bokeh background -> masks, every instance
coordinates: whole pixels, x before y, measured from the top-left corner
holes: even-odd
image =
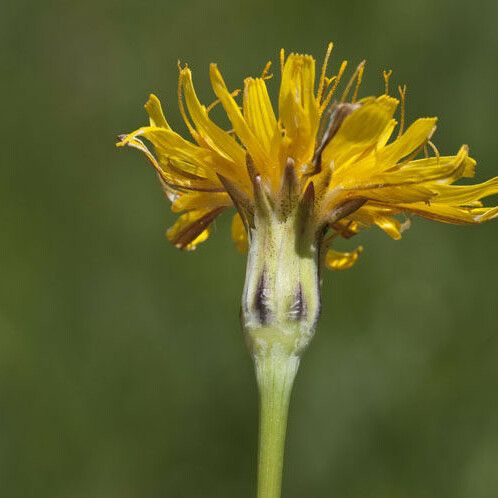
[[[114,149],[115,136],[147,122],[142,105],[152,90],[163,99],[169,122],[183,130],[176,104],[177,59],[190,63],[200,95],[209,103],[208,63],[217,60],[231,87],[237,87],[244,76],[259,74],[267,59],[276,59],[280,47],[314,54],[321,60],[328,40],[336,41],[333,68],[345,57],[353,63],[368,59],[363,95],[382,90],[381,69],[394,68],[393,84],[408,83],[408,118],[437,114],[441,123],[435,139],[442,153],[450,153],[466,142],[479,162],[478,180],[498,174],[496,137],[498,108],[498,4],[494,1],[300,1],[102,0],[70,1],[2,0],[0,23],[1,70],[0,267],[0,495],[5,498],[192,498],[251,497],[255,494],[257,399],[252,366],[239,332],[238,313],[245,261],[231,246],[228,216],[217,222],[215,235],[192,255],[171,248],[163,234],[174,218],[146,161],[134,151]],[[284,492],[285,498],[492,498],[498,496],[498,448],[497,225],[454,227],[419,220],[398,243],[373,229],[360,237],[365,250],[357,267],[345,273],[326,273],[323,289],[323,314],[317,335],[306,355],[297,380],[289,424]]]

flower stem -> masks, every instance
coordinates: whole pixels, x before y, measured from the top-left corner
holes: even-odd
[[[293,383],[299,364],[299,357],[290,355],[286,352],[274,350],[254,357],[260,400],[260,418],[258,468],[258,485],[257,498],[280,498],[281,494],[282,473],[288,410]]]

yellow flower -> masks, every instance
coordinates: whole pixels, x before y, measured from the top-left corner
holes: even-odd
[[[481,184],[454,186],[457,180],[474,176],[475,161],[468,156],[468,146],[462,146],[454,156],[441,156],[431,140],[436,127],[436,118],[427,117],[416,120],[405,130],[405,88],[398,87],[399,99],[389,95],[389,72],[385,72],[385,94],[357,99],[365,64],[358,66],[341,94],[337,93],[347,63],[343,61],[335,75],[329,76],[326,70],[333,46],[329,44],[319,75],[315,75],[315,59],[308,55],[291,54],[287,58],[281,50],[280,67],[281,77],[277,111],[272,105],[267,88],[270,64],[266,65],[260,77],[245,79],[241,100],[237,100],[241,92],[229,89],[215,63],[210,66],[210,77],[216,100],[207,107],[198,102],[189,67],[180,67],[178,94],[180,112],[193,140],[187,140],[171,129],[165,118],[158,98],[152,94],[145,106],[149,116],[149,125],[121,137],[118,146],[130,146],[143,152],[154,168],[174,211],[181,215],[166,234],[175,246],[189,251],[208,238],[211,223],[224,210],[235,207],[231,235],[239,251],[249,250],[240,316],[244,338],[254,362],[260,397],[260,436],[258,464],[258,497],[280,497],[287,411],[293,382],[302,354],[312,340],[320,313],[321,265],[335,270],[348,269],[358,260],[362,247],[343,254],[330,247],[337,237],[349,238],[374,224],[396,240],[408,228],[411,214],[446,223],[476,224],[498,217],[498,207],[484,207],[480,199],[498,193],[498,176]],[[215,105],[222,106],[232,126],[226,131],[209,116]],[[400,102],[399,125],[394,117]]]
[[[245,79],[241,102],[235,100],[240,92],[229,90],[216,64],[210,66],[211,83],[217,100],[207,108],[198,101],[189,67],[180,68],[178,93],[180,111],[194,141],[187,140],[171,129],[165,118],[158,98],[152,94],[145,106],[150,124],[120,138],[119,146],[128,146],[141,150],[155,169],[175,212],[182,213],[166,234],[175,246],[184,249],[193,249],[208,237],[210,224],[224,210],[235,206],[237,210],[232,222],[232,236],[240,251],[247,247],[247,235],[257,203],[267,202],[275,212],[284,209],[290,183],[294,184],[298,196],[311,195],[313,204],[312,223],[320,229],[327,247],[335,237],[351,237],[364,228],[375,225],[397,240],[408,226],[410,213],[445,223],[464,224],[480,223],[498,217],[498,207],[483,207],[482,198],[498,193],[498,176],[480,184],[454,186],[457,180],[474,176],[475,162],[468,154],[468,147],[463,145],[454,156],[441,156],[430,140],[436,128],[436,117],[418,118],[404,131],[404,100],[406,89],[399,88],[400,99],[390,96],[388,91],[389,73],[385,73],[386,91],[384,95],[356,99],[365,67],[363,63],[359,65],[340,97],[335,96],[346,66],[345,60],[335,75],[327,76],[327,65],[332,49],[330,43],[319,76],[315,76],[315,59],[308,55],[292,54],[287,57],[281,52],[281,76],[277,116],[267,90],[269,62],[260,77]],[[324,258],[326,266],[332,269],[350,268],[357,259],[361,249],[348,253],[340,253],[329,248]],[[222,105],[232,126],[232,130],[226,131],[212,120],[209,112],[217,103]],[[402,104],[398,123],[394,117],[400,100]],[[143,138],[154,147],[150,150]]]

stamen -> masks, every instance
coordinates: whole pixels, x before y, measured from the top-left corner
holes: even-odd
[[[400,97],[401,101],[400,120],[400,125],[398,133],[399,138],[402,134],[404,130],[405,120],[405,100],[407,88],[405,84],[403,87],[399,86],[398,85],[398,90]]]
[[[429,156],[429,154],[427,144],[424,144],[423,149],[424,153],[424,157],[426,160]]]
[[[272,64],[272,62],[270,59],[266,64],[263,70],[261,75],[261,79],[266,80],[272,78],[273,76],[272,74],[268,74]]]
[[[413,152],[406,156],[402,158],[402,160],[396,165],[396,169],[398,169],[404,166],[416,158],[421,152],[422,151],[424,151],[424,155],[426,158],[429,157],[428,151],[426,154],[427,148],[426,144],[423,144],[416,148]]]
[[[326,81],[326,72],[329,59],[333,49],[333,44],[334,43],[330,42],[327,47],[327,48],[324,60],[322,67],[321,72],[317,94],[317,101],[320,102],[322,98],[324,89],[324,85]]]
[[[357,80],[359,73],[363,71],[363,68],[366,62],[364,59],[357,67],[355,71],[349,81],[341,97],[340,102],[345,102],[354,83],[356,79]]]
[[[337,105],[334,103],[329,106],[325,112],[321,114],[320,125],[316,138],[316,144],[320,144],[322,142],[324,135],[327,130],[329,126],[330,119]]]
[[[208,113],[221,102],[219,99],[217,99],[208,106],[207,107],[206,109],[207,113]],[[237,89],[232,92],[229,94],[233,97],[235,97],[239,95],[241,91],[240,89]]]
[[[284,71],[285,57],[285,50],[282,48],[280,51],[280,62],[281,74],[282,76]]]
[[[220,101],[221,100],[217,99],[209,105],[208,105],[206,109],[207,113],[209,113],[214,107],[220,103]]]
[[[323,93],[325,93],[327,91],[331,84],[333,82],[336,80],[337,76],[333,75],[335,76],[327,77],[325,77],[324,81],[325,85],[324,83]]]
[[[385,86],[385,95],[389,95],[389,81],[393,71],[392,72],[392,69],[388,70],[383,70],[383,75]]]
[[[347,66],[347,61],[344,60],[341,64],[338,74],[329,80],[329,85],[334,80],[332,87],[328,92],[327,96],[324,99],[322,104],[320,108],[320,114],[322,114],[329,104],[336,89],[339,84]]]
[[[364,70],[364,66],[361,66],[361,67],[358,72],[357,81],[355,89],[352,97],[352,101],[353,103],[356,102],[357,97],[360,86],[362,81]]]
[[[428,140],[427,144],[433,151],[434,152],[437,159],[437,163],[439,163],[440,158],[440,154],[439,151],[436,146],[432,141]]]

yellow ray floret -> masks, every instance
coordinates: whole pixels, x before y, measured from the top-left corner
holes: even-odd
[[[128,146],[141,151],[153,166],[176,214],[180,213],[178,220],[167,232],[168,238],[179,248],[190,250],[208,238],[210,224],[224,210],[235,207],[237,211],[232,220],[232,236],[238,249],[244,253],[249,245],[255,210],[263,207],[279,219],[289,215],[296,203],[291,199],[307,199],[310,206],[307,224],[323,237],[325,266],[334,270],[350,268],[358,259],[362,247],[348,253],[340,253],[328,247],[337,236],[350,238],[369,226],[376,226],[397,241],[410,224],[410,214],[437,221],[458,224],[474,224],[498,218],[498,207],[484,207],[482,200],[498,193],[498,176],[479,184],[455,185],[458,179],[474,177],[476,162],[469,155],[468,147],[463,145],[455,155],[442,156],[431,142],[438,121],[433,117],[419,118],[404,130],[406,87],[398,87],[401,101],[389,95],[389,81],[392,71],[384,72],[385,95],[357,98],[365,65],[361,62],[338,100],[335,94],[348,63],[344,60],[335,74],[327,74],[332,47],[329,43],[322,68],[317,71],[315,59],[308,55],[281,53],[281,73],[277,107],[272,105],[267,85],[275,81],[269,73],[271,63],[267,63],[261,77],[249,77],[244,80],[241,99],[237,100],[240,91],[229,87],[215,63],[210,65],[210,77],[215,99],[211,105],[202,105],[195,91],[191,71],[188,67],[179,67],[178,93],[180,112],[192,137],[192,142],[171,129],[158,98],[152,94],[145,105],[150,124],[121,137],[117,146]],[[212,119],[210,110],[218,104],[222,105],[230,124],[228,131]],[[423,152],[431,149],[435,155],[423,157]]]

